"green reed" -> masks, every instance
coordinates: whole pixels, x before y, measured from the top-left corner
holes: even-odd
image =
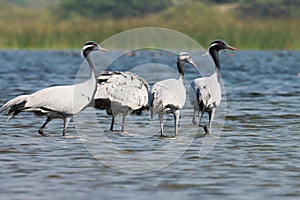
[[[30,49],[78,49],[85,40],[94,40],[100,42],[117,33],[134,28],[151,26],[168,28],[179,31],[187,35],[196,40],[205,47],[213,40],[217,38],[221,38],[240,49],[300,49],[300,39],[299,35],[300,29],[299,20],[295,18],[278,19],[260,18],[247,18],[238,17],[237,13],[232,11],[228,12],[220,12],[217,8],[200,3],[191,3],[172,7],[160,13],[138,18],[130,18],[114,20],[110,19],[87,19],[78,17],[68,20],[59,20],[47,11],[36,11],[30,12],[23,10],[13,10],[8,13],[1,12],[0,31],[0,48],[4,49],[8,48],[15,49],[21,48]]]

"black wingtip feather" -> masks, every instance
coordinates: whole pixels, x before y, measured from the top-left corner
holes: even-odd
[[[106,110],[107,112],[107,114],[111,114],[111,102],[108,98],[106,99],[95,99],[94,103],[94,107],[97,109],[102,110]]]
[[[136,110],[132,111],[131,115],[132,114],[135,114],[139,116],[140,115],[141,115],[144,110],[149,110],[149,106],[142,106],[142,107]]]
[[[10,107],[9,112],[8,110],[8,115],[12,116],[10,117],[12,118],[20,113],[25,107],[25,105],[27,101],[23,101],[23,102],[18,103]]]

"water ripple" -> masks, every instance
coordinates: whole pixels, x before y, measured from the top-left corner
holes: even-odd
[[[98,128],[87,117],[85,122],[86,128],[94,128],[95,134],[85,138],[77,134],[74,122],[71,123],[66,137],[61,137],[62,120],[54,120],[46,127],[50,137],[42,137],[36,132],[44,120],[25,113],[8,122],[5,128],[1,130],[0,151],[0,199],[114,199],[118,198],[127,199],[206,199],[298,199],[300,195],[300,140],[299,135],[300,123],[300,92],[299,66],[300,52],[254,51],[238,51],[233,59],[221,54],[222,66],[221,70],[226,92],[226,120],[221,135],[214,134],[204,137],[203,130],[191,125],[192,107],[187,105],[183,114],[180,135],[176,138],[160,138],[158,121],[149,122],[148,114],[136,118],[132,117],[128,121],[126,133],[110,133],[109,128],[110,118],[104,113],[98,113],[97,117],[101,124],[104,136],[120,148],[119,154],[131,159],[135,155],[159,149],[174,141],[179,149],[170,149],[171,152],[179,151],[188,139],[192,142],[178,159],[161,169],[139,174],[122,172],[111,166],[98,161],[86,148],[83,142],[87,142],[91,138],[97,138]],[[0,65],[5,66],[0,69],[0,104],[18,95],[32,92],[51,85],[71,84],[81,62],[75,51],[0,51]],[[212,149],[203,156],[199,156],[199,151],[205,142],[216,142]],[[172,117],[166,121],[166,131],[172,136],[173,126]],[[99,152],[104,155],[111,153],[109,149],[99,147]],[[216,130],[221,124],[219,115],[213,124]],[[132,64],[135,59],[143,59],[142,56],[128,58]],[[152,61],[155,54],[151,53],[146,59]],[[5,123],[6,117],[1,116],[1,122]],[[130,123],[137,119],[138,123]],[[141,135],[140,129],[145,130]]]

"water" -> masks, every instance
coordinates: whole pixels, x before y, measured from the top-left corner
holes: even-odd
[[[23,113],[10,122],[1,130],[0,151],[0,199],[7,199],[133,199],[208,199],[300,199],[300,141],[299,137],[300,119],[300,76],[300,51],[238,51],[233,56],[225,53],[221,54],[222,74],[226,92],[226,107],[224,102],[214,123],[214,133],[205,137],[201,136],[202,131],[191,124],[191,107],[187,104],[183,113],[180,135],[176,138],[172,138],[173,125],[172,117],[168,117],[166,124],[166,138],[159,138],[157,121],[150,122],[147,113],[140,117],[127,117],[126,133],[109,133],[110,117],[103,112],[97,112],[94,118],[101,122],[99,126],[88,116],[79,128],[74,121],[70,123],[66,137],[61,137],[62,120],[53,120],[44,131],[49,133],[50,137],[40,137],[36,131],[45,119],[36,117],[29,113]],[[0,51],[0,101],[1,105],[10,99],[18,95],[32,92],[51,85],[73,84],[81,62],[78,51]],[[104,142],[109,141],[119,148],[116,155],[112,154],[113,149]],[[145,164],[144,173],[134,173],[137,169],[132,165],[143,166],[142,160]],[[221,129],[223,112],[226,111],[226,118],[221,134],[217,131]],[[197,76],[187,69],[187,77],[193,78]],[[153,80],[158,78],[156,73],[145,78]],[[152,62],[157,55],[149,54],[147,58]],[[89,115],[94,110],[88,109],[81,116]],[[7,117],[2,114],[0,120],[3,125]],[[95,138],[99,146],[90,141]],[[154,154],[154,150],[160,150],[161,154]],[[144,153],[142,158],[133,157]],[[140,61],[138,56],[133,57],[136,61]],[[117,158],[126,158],[126,160],[114,160]],[[159,158],[167,158],[163,163]],[[77,129],[82,132],[79,136]],[[174,156],[169,160],[168,155]],[[142,134],[139,128],[143,128]]]

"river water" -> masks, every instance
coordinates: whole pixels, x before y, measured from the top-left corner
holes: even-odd
[[[223,102],[218,110],[212,134],[203,137],[203,130],[192,124],[192,108],[187,101],[182,113],[179,137],[172,137],[174,132],[172,116],[166,117],[166,137],[159,137],[159,127],[157,118],[151,121],[147,112],[140,116],[127,116],[126,133],[109,131],[111,117],[104,112],[89,108],[74,118],[71,122],[65,137],[61,137],[62,119],[52,120],[44,131],[49,133],[49,137],[42,137],[36,132],[46,118],[36,117],[30,113],[22,113],[6,124],[5,128],[1,128],[0,143],[0,199],[156,199],[265,199],[300,199],[300,138],[299,134],[300,124],[300,51],[238,51],[234,53],[221,53],[223,89]],[[49,86],[58,85],[73,84],[82,61],[77,51],[10,51],[1,50],[0,55],[0,100],[1,106],[8,100],[19,95],[30,93]],[[159,72],[144,63],[153,63],[159,57],[165,57],[167,64],[174,65],[175,56],[154,52],[141,54],[128,55],[131,64],[142,63],[144,71],[140,68],[131,70],[138,73],[143,72],[142,76],[151,84],[160,79],[177,76],[176,71],[163,68]],[[186,83],[200,75],[186,66]],[[1,126],[5,124],[7,115],[1,114]],[[119,60],[120,71],[127,66]],[[117,117],[117,130],[121,119]],[[142,58],[148,61],[141,62]]]

